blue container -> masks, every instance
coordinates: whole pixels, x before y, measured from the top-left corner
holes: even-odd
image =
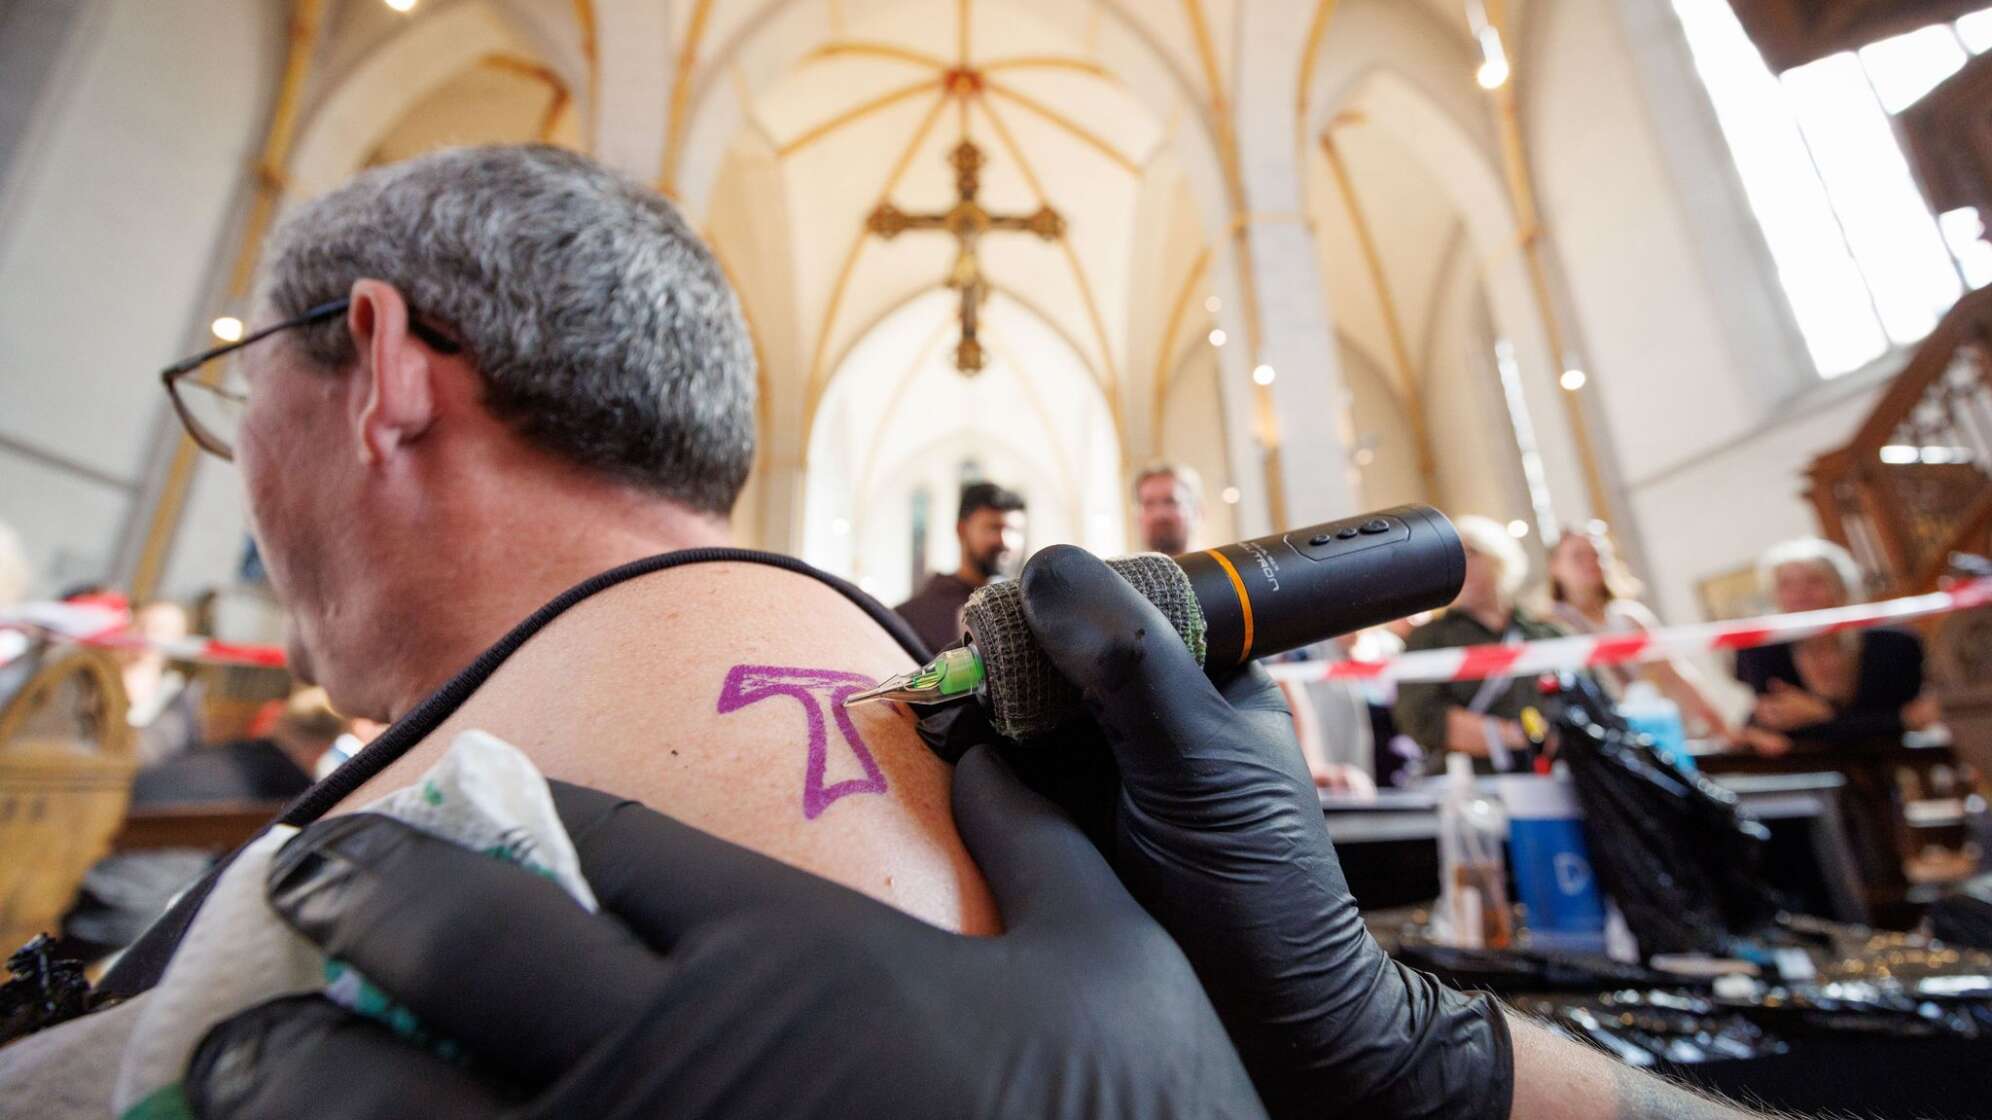
[[[1605,950],[1605,904],[1597,883],[1582,830],[1582,814],[1569,783],[1552,777],[1504,776],[1495,780],[1509,817],[1510,862],[1520,901],[1527,906],[1527,927],[1533,947],[1599,954]]]
[[[1688,751],[1685,729],[1679,707],[1673,702],[1665,698],[1648,682],[1636,681],[1628,689],[1626,695],[1617,706],[1617,710],[1632,731],[1645,734],[1652,739],[1656,753],[1686,773],[1697,769],[1693,755]]]

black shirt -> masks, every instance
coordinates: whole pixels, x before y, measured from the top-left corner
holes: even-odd
[[[296,797],[312,786],[312,778],[274,743],[267,740],[241,740],[210,747],[200,747],[138,771],[133,782],[132,804],[139,806],[235,801],[279,801]]]
[[[964,635],[961,612],[976,588],[953,574],[933,574],[925,585],[911,598],[894,609],[920,638],[930,653],[951,646]]]
[[[1830,720],[1786,732],[1793,739],[1840,745],[1872,739],[1899,738],[1904,731],[1900,710],[1922,693],[1924,652],[1920,640],[1912,633],[1890,628],[1876,628],[1861,632],[1855,691],[1850,703],[1835,706],[1837,714]],[[1760,696],[1768,692],[1772,681],[1781,680],[1800,689],[1806,688],[1796,667],[1792,644],[1782,643],[1737,651],[1735,676]]]

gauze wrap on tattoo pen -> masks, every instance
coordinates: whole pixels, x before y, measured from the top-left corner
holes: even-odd
[[[964,609],[964,624],[983,655],[989,687],[989,716],[992,726],[1005,737],[1019,740],[1048,732],[1065,719],[1083,710],[1079,690],[1055,670],[1053,663],[1038,651],[1022,612],[1019,582],[1007,581],[978,588]],[[1184,568],[1163,555],[1152,553],[1106,560],[1107,566],[1159,608],[1184,641],[1200,665],[1206,654],[1206,621]]]

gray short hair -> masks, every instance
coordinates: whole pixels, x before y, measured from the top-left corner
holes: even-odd
[[[1501,571],[1497,587],[1504,598],[1512,601],[1528,578],[1529,564],[1527,553],[1503,525],[1487,517],[1469,514],[1454,518],[1453,523],[1458,534],[1468,547],[1496,561]]]
[[[1851,603],[1864,598],[1865,579],[1861,569],[1851,552],[1837,543],[1816,537],[1804,537],[1782,542],[1768,549],[1759,556],[1757,572],[1760,589],[1767,598],[1775,592],[1777,570],[1791,564],[1814,565],[1830,573],[1841,586],[1844,601]]]
[[[286,218],[271,240],[262,292],[278,314],[291,316],[344,295],[362,277],[391,282],[418,311],[456,331],[485,381],[485,406],[525,438],[552,453],[711,513],[729,512],[753,463],[755,358],[739,305],[713,255],[662,196],[578,154],[544,145],[455,148],[364,172]],[[317,364],[342,369],[356,360],[345,326],[336,322],[302,334],[303,350]]]

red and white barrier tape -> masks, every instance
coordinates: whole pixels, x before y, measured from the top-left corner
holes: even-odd
[[[1478,680],[1655,660],[1789,642],[1821,634],[1841,632],[1992,604],[1992,577],[1985,577],[1929,594],[1830,609],[1723,622],[1669,627],[1644,632],[1603,634],[1408,652],[1382,661],[1296,662],[1267,666],[1276,679],[1298,682],[1329,680],[1415,682]]]
[[[208,664],[283,668],[288,661],[282,647],[233,643],[197,636],[171,641],[150,641],[132,631],[130,613],[121,606],[97,602],[43,602],[23,604],[0,613],[0,629],[45,635],[69,643],[116,649],[155,649],[173,659]],[[7,659],[0,655],[0,665]]]
[[[1644,632],[1605,634],[1410,652],[1381,661],[1297,662],[1267,666],[1275,678],[1299,683],[1326,680],[1451,681],[1517,676],[1742,649],[1978,607],[1992,604],[1992,577],[1983,577],[1935,593],[1817,611],[1665,628]],[[154,648],[175,659],[208,664],[283,667],[287,662],[280,647],[231,643],[196,637],[167,642],[149,642],[131,632],[129,613],[117,607],[90,603],[31,603],[0,613],[0,629],[44,633],[68,642],[110,648]]]

